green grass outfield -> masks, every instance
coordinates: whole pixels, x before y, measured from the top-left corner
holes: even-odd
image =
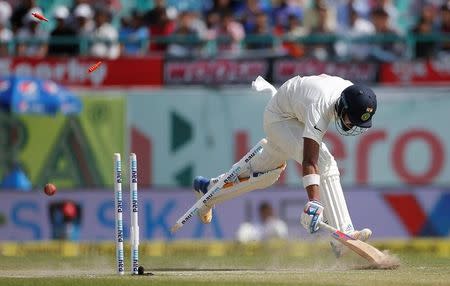
[[[434,252],[417,251],[413,249],[396,250],[396,256],[401,260],[401,266],[395,270],[364,270],[365,262],[357,256],[350,253],[342,259],[336,260],[329,251],[321,246],[315,249],[314,244],[309,244],[308,255],[294,256],[285,249],[254,251],[237,251],[218,256],[206,255],[200,251],[195,251],[196,243],[190,248],[160,256],[141,255],[140,263],[146,268],[146,272],[152,272],[154,276],[132,276],[127,274],[121,278],[114,273],[115,257],[107,252],[81,254],[74,256],[64,256],[50,252],[46,253],[28,253],[17,256],[0,255],[0,286],[19,285],[72,285],[80,286],[91,285],[95,286],[112,285],[248,285],[356,285],[360,286],[379,285],[450,285],[450,257]],[[127,251],[126,267],[130,265],[129,256]]]

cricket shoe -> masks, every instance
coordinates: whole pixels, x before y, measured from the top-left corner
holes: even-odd
[[[348,233],[347,234],[353,238],[364,242],[368,240],[371,236],[372,235],[372,231],[368,228],[364,228],[364,229],[358,231],[358,230],[353,231]],[[330,245],[335,256],[338,258],[342,257],[346,252],[347,248],[339,242],[332,240],[331,242],[330,240]]]
[[[210,184],[210,179],[200,176],[198,176],[194,178],[193,185],[197,200],[199,200],[202,196],[208,192],[208,187]],[[200,209],[199,208],[198,215],[200,219],[203,223],[208,224],[212,221],[212,207],[204,207]]]

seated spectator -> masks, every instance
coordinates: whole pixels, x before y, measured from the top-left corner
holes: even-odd
[[[234,18],[233,13],[229,12],[222,15],[220,25],[218,28],[218,33],[219,37],[218,46],[221,53],[225,52],[233,54],[238,54],[241,50],[241,42],[245,37],[245,32],[243,26],[238,22]]]
[[[311,56],[322,61],[333,58],[335,54],[334,49],[334,42],[328,38],[333,36],[335,32],[335,24],[330,13],[328,6],[321,1],[317,1],[314,9],[317,16],[316,23],[312,28],[310,32],[313,34],[324,36],[322,40],[321,38],[318,44],[307,45],[308,53]]]
[[[229,14],[234,12],[233,9],[233,4],[231,0],[214,0],[213,2],[213,6],[207,13],[207,14],[212,13],[216,13],[220,16],[224,16],[225,14]]]
[[[147,12],[144,16],[144,20],[145,24],[149,26],[153,26],[156,25],[162,21],[165,16],[164,16],[166,13],[166,9],[165,0],[155,0],[154,3],[154,7]]]
[[[240,225],[238,230],[236,234],[238,241],[244,243],[254,241],[265,241],[273,239],[288,239],[288,228],[285,222],[275,216],[274,211],[271,205],[267,202],[262,202],[259,207],[259,216],[261,223],[259,224],[254,224],[246,222]]]
[[[34,57],[41,58],[47,56],[48,47],[47,43],[48,39],[48,34],[43,30],[39,24],[40,21],[33,16],[32,17],[32,13],[37,13],[42,14],[42,11],[38,8],[34,8],[23,18],[24,26],[18,31],[17,36],[18,43],[17,48],[17,56]]]
[[[287,40],[283,42],[283,48],[287,53],[289,55],[293,57],[303,57],[306,53],[306,48],[304,44],[297,42],[298,38],[308,35],[308,30],[304,27],[303,27],[299,17],[295,14],[288,15],[287,27],[282,34],[281,30],[276,31],[275,33],[281,36],[284,34]]]
[[[285,29],[288,29],[293,20],[296,19],[300,20],[303,16],[302,6],[300,6],[299,2],[290,0],[279,0],[277,5],[273,7],[272,16],[272,22],[281,27]]]
[[[257,20],[258,16],[264,13],[265,12],[262,7],[261,3],[257,0],[246,0],[244,6],[236,12],[237,17],[244,27],[246,33],[252,33],[256,30]]]
[[[59,6],[55,8],[53,15],[56,20],[56,25],[55,29],[51,32],[50,39],[48,55],[57,56],[68,55],[70,56],[78,54],[79,49],[76,38],[76,34],[75,30],[68,25],[67,20],[69,16],[69,11],[67,7],[63,6]],[[67,42],[71,40],[72,42]]]
[[[361,61],[367,59],[369,56],[371,48],[370,44],[364,43],[365,42],[363,37],[373,35],[375,34],[375,28],[371,22],[361,17],[356,10],[350,7],[350,22],[348,27],[346,27],[339,31],[342,37],[346,37],[349,43],[338,42],[336,45],[336,50],[340,57],[349,57],[349,58]]]
[[[221,17],[219,13],[215,11],[210,11],[206,13],[206,30],[205,39],[208,40],[212,40],[216,39],[221,22]]]
[[[171,56],[177,56],[179,57],[192,55],[198,45],[199,36],[197,32],[193,26],[193,18],[191,13],[187,11],[181,13],[178,19],[176,28],[172,35],[174,36],[171,44],[169,45],[168,52]]]
[[[417,39],[415,46],[415,54],[416,58],[431,58],[435,52],[435,48],[436,44],[433,40],[429,40]],[[416,26],[414,27],[413,32],[417,37],[428,35],[432,33],[433,26],[432,22],[429,21],[422,17],[421,17],[418,22]]]
[[[92,9],[88,4],[82,3],[77,6],[74,10],[74,16],[76,20],[74,23],[78,36],[83,37],[90,37],[93,31],[94,31],[95,25],[93,21],[92,22],[93,13]]]
[[[18,32],[24,25],[24,21],[23,21],[28,13],[32,8],[37,7],[36,0],[21,0],[14,10],[13,11],[11,18],[11,28],[14,34]]]
[[[397,31],[392,28],[391,29],[389,15],[383,8],[378,8],[371,11],[371,16],[372,22],[375,28],[375,33],[384,37],[390,37],[394,39],[387,39],[379,43],[372,45],[371,50],[371,57],[376,60],[384,62],[389,62],[394,61],[400,58],[403,54],[405,50],[403,44],[399,42],[398,36],[400,35]]]
[[[119,36],[121,43],[121,54],[126,55],[144,55],[146,48],[145,46],[149,38],[148,30],[143,24],[143,16],[136,10],[131,13],[131,16],[124,20],[119,32]]]
[[[269,49],[273,48],[273,39],[271,31],[268,20],[268,16],[262,12],[257,14],[255,20],[255,24],[253,28],[248,31],[251,31],[247,34],[251,37],[247,37],[247,41],[246,45],[247,49]]]
[[[154,17],[158,20],[152,24],[150,24],[149,29],[149,33],[152,37],[152,41],[150,44],[150,51],[157,52],[165,52],[167,47],[166,43],[161,41],[160,37],[165,36],[169,36],[174,32],[175,28],[175,24],[169,17],[168,12],[165,7],[154,11],[158,14]],[[173,17],[174,15],[170,15]]]
[[[441,25],[440,32],[444,34],[448,37],[450,34],[450,2],[447,3],[442,6],[441,7],[441,12],[440,10],[441,16]],[[445,41],[445,39],[442,43],[441,50],[446,54],[450,53],[450,41]]]
[[[399,22],[398,24],[399,17],[399,13],[398,9],[392,0],[377,0],[374,6],[374,10],[378,9],[382,9],[383,10],[387,13],[388,17],[388,24],[393,30],[398,31],[399,31]]]
[[[91,55],[95,57],[103,58],[114,59],[118,58],[120,54],[120,47],[118,41],[118,33],[115,27],[111,26],[111,16],[109,12],[106,8],[102,7],[97,9],[95,15],[94,19],[95,23],[95,28],[92,37],[93,43],[91,47]]]
[[[13,39],[13,35],[10,29],[7,28],[8,23],[10,19],[12,10],[10,4],[4,1],[0,1],[0,57],[3,57],[8,55],[9,54],[8,47],[9,42]]]

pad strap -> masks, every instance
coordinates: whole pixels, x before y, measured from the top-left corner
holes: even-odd
[[[320,175],[316,174],[310,174],[303,176],[303,184],[304,188],[305,188],[311,185],[316,185],[320,186]]]

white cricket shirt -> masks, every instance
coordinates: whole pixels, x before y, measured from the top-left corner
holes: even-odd
[[[305,76],[303,77],[297,76],[285,82],[279,89],[269,102],[266,108],[272,115],[270,121],[273,122],[295,118],[304,124],[305,128],[302,137],[310,138],[321,144],[324,135],[328,128],[329,124],[334,118],[334,106],[344,89],[354,83],[336,76],[322,74],[317,76]]]

